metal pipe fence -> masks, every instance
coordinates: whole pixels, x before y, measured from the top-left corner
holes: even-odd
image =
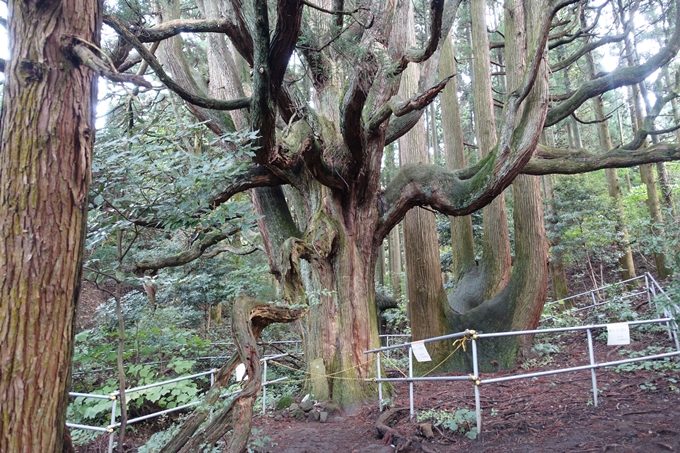
[[[668,316],[663,318],[626,322],[628,327],[649,324],[665,324],[671,329],[676,348],[674,352],[637,357],[617,361],[597,362],[595,358],[592,335],[593,330],[607,328],[610,324],[602,324],[509,332],[487,333],[478,333],[473,330],[406,343],[364,351],[365,354],[375,353],[379,378],[366,380],[378,382],[379,392],[380,410],[383,411],[382,388],[382,382],[409,382],[409,405],[411,418],[415,416],[414,405],[414,382],[425,381],[470,381],[474,385],[476,420],[477,436],[481,436],[482,428],[482,421],[480,399],[480,389],[482,385],[520,379],[524,379],[576,371],[590,370],[594,405],[598,406],[597,393],[597,380],[595,369],[599,368],[649,360],[663,359],[680,355],[680,346],[677,341],[677,326],[673,317]],[[537,335],[562,332],[585,331],[586,331],[589,356],[589,364],[580,366],[493,378],[481,379],[478,366],[478,340],[486,338],[493,338],[526,335]],[[435,376],[413,377],[413,344],[455,339],[471,342],[472,354],[473,374],[469,376]],[[408,372],[408,377],[400,378],[382,378],[380,354],[398,348],[408,348],[409,367]],[[680,315],[680,310],[676,306],[675,316]]]
[[[295,347],[294,352],[288,352],[289,356],[301,353],[301,340],[279,340],[281,341],[263,342],[257,344],[265,348],[268,346],[289,346],[293,345]],[[91,373],[95,373],[118,370],[114,367],[104,368],[73,372],[72,376],[77,376]],[[219,355],[217,356],[203,356],[188,358],[186,359],[199,361],[228,359],[232,356],[226,355]],[[138,363],[140,365],[158,365],[170,363],[173,359],[164,360]],[[234,346],[234,342],[215,342],[210,344],[210,346]],[[123,366],[127,367],[128,365]]]
[[[117,415],[116,415],[120,391],[117,390],[107,395],[73,392],[69,392],[69,396],[76,397],[112,400],[110,423],[105,427],[71,423],[66,422],[66,426],[73,429],[81,429],[109,433],[109,440],[108,453],[113,453],[114,437],[115,439],[114,431],[121,426],[121,422],[116,421]],[[196,379],[205,376],[210,376],[211,387],[214,383],[215,374],[220,370],[216,369],[212,369],[207,371],[186,376],[183,376],[163,381],[136,387],[124,390],[126,395],[170,384],[187,380]],[[266,381],[267,365],[268,361],[284,357],[288,355],[288,353],[264,357],[260,359],[263,363],[262,390],[262,398],[263,402],[262,413],[264,414],[266,407],[266,386],[286,380],[286,376],[270,381]],[[126,425],[134,424],[135,423],[192,407],[200,404],[202,400],[199,400],[179,406],[162,410],[131,419],[127,420]],[[239,391],[219,395],[223,398],[239,393]]]

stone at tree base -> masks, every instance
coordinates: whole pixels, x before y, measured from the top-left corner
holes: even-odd
[[[326,411],[330,414],[334,412],[339,407],[335,404],[330,402],[326,404]]]
[[[328,412],[321,412],[319,413],[320,417],[319,421],[322,423],[324,423],[327,421],[328,417]]]
[[[308,416],[310,420],[311,421],[319,421],[320,419],[320,413],[315,410],[308,412]]]
[[[288,396],[282,396],[278,401],[276,406],[276,410],[282,410],[292,406],[293,402],[294,404],[294,400],[292,397]]]
[[[419,427],[422,433],[422,435],[428,439],[434,437],[433,429],[431,423],[424,423],[419,425]]]
[[[301,403],[300,404],[300,409],[305,412],[307,412],[311,411],[314,405],[312,401],[308,400]]]
[[[330,399],[330,394],[328,384],[328,380],[326,376],[326,369],[322,358],[319,358],[312,361],[310,365],[312,388],[312,392],[316,400],[321,401],[325,401]]]
[[[293,412],[299,410],[299,405],[296,403],[294,403],[290,405],[288,409]]]

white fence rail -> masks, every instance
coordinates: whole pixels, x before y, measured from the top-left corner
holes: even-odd
[[[107,395],[70,392],[68,396],[77,397],[112,400],[110,423],[104,427],[79,424],[66,422],[66,426],[73,429],[79,429],[110,433],[109,440],[108,452],[112,453],[115,435],[114,431],[121,426],[121,423],[116,421],[117,415],[117,408],[120,391],[117,390]],[[214,376],[220,370],[216,369],[212,369],[207,371],[141,386],[131,388],[124,391],[126,395],[156,387],[162,386],[182,381],[195,379],[210,375],[211,387],[214,383]],[[266,387],[271,384],[277,383],[286,380],[288,377],[284,377],[270,381],[266,381],[268,361],[284,357],[289,354],[278,354],[280,355],[269,356],[259,359],[263,362],[262,391],[262,413],[265,413],[266,403]],[[184,405],[155,412],[131,419],[127,420],[126,426],[135,423],[192,407],[201,404],[201,399]],[[221,397],[231,396],[239,392],[234,392],[221,395]]]
[[[482,431],[482,422],[480,402],[480,387],[484,384],[489,384],[518,379],[524,379],[576,371],[590,370],[592,383],[593,403],[597,407],[597,379],[595,371],[597,368],[615,366],[629,363],[667,358],[680,355],[680,346],[675,318],[680,314],[680,306],[670,303],[669,308],[663,309],[664,317],[655,319],[634,321],[625,323],[630,327],[656,323],[665,325],[668,329],[670,339],[674,342],[676,350],[668,353],[651,355],[615,361],[599,362],[595,360],[592,336],[592,331],[603,328],[607,328],[608,324],[602,324],[520,331],[492,333],[479,333],[473,330],[468,330],[454,334],[431,338],[414,342],[393,345],[365,351],[365,354],[376,354],[377,369],[378,379],[366,379],[378,383],[380,409],[382,410],[383,395],[382,382],[409,382],[410,415],[412,419],[415,413],[413,393],[414,382],[423,381],[468,381],[474,385],[477,435],[479,437]],[[484,379],[480,377],[477,354],[478,348],[478,339],[525,335],[538,335],[561,332],[571,332],[573,331],[586,331],[589,359],[589,363],[585,365],[531,373],[524,373],[515,375]],[[451,376],[413,377],[413,343],[426,343],[452,339],[462,339],[471,343],[473,374],[468,376]],[[409,361],[408,377],[400,378],[382,378],[380,354],[398,348],[407,348]],[[666,295],[660,285],[648,274],[639,278],[645,278],[649,301],[658,294]],[[607,302],[596,303],[586,308],[592,308]],[[573,297],[587,295],[593,292],[588,292]]]

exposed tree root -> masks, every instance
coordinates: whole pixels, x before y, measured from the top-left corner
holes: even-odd
[[[253,403],[261,391],[262,366],[257,348],[257,341],[264,328],[273,323],[288,323],[298,320],[306,313],[302,310],[279,307],[262,303],[250,298],[241,296],[235,300],[232,313],[232,330],[238,354],[233,356],[220,370],[215,379],[215,383],[206,396],[204,401],[185,422],[180,430],[161,451],[162,453],[191,452],[200,452],[205,448],[213,445],[231,430],[225,451],[231,453],[240,453],[244,451],[250,434]],[[239,363],[246,365],[246,372],[249,377],[246,386],[218,413],[213,415],[212,420],[206,426],[199,430],[200,426],[207,420],[210,409],[215,404],[233,372]]]
[[[375,424],[376,429],[384,444],[392,444],[395,448],[395,452],[414,452],[435,453],[438,452],[425,444],[423,440],[415,436],[408,436],[404,435],[394,428],[390,427],[392,420],[399,416],[400,412],[408,411],[409,407],[401,407],[386,410],[378,419]]]

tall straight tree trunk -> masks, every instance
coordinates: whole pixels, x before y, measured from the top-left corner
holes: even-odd
[[[515,261],[510,284],[513,309],[512,330],[529,330],[537,327],[546,297],[549,272],[548,265],[548,244],[544,222],[543,202],[539,176],[520,175],[512,183],[514,203],[513,220],[515,228]],[[534,42],[534,24],[546,5],[539,1],[514,0],[514,5],[506,9],[506,32],[512,36],[506,42],[506,66],[508,93],[516,90],[521,84],[521,75],[526,69],[526,48]],[[530,352],[532,337],[519,337],[519,345],[525,357]],[[575,138],[580,141],[578,133]]]
[[[556,235],[549,244],[552,249],[550,264],[550,272],[552,279],[552,297],[555,301],[567,298],[569,295],[568,284],[564,262],[564,256],[559,246],[561,242],[561,238]],[[559,215],[556,211],[553,204],[554,196],[552,175],[543,175],[544,196],[548,213],[547,218],[549,224],[555,227],[559,221],[557,216]]]
[[[621,276],[623,280],[634,278],[636,274],[632,251],[630,244],[630,236],[626,225],[622,194],[618,178],[618,173],[616,168],[607,168],[605,171],[609,195],[616,207],[616,224],[617,234],[621,239],[617,245],[620,249],[619,264],[621,268]],[[597,125],[599,144],[602,152],[606,152],[612,149],[613,145],[606,117],[603,100],[598,96],[592,99]],[[592,53],[586,53],[586,64],[588,75],[591,79],[595,77],[596,71],[594,60]]]
[[[543,220],[543,211],[539,180],[534,177],[520,176],[513,182],[516,259],[512,274],[494,297],[480,297],[469,289],[469,274],[464,277],[449,297],[453,311],[450,315],[454,331],[471,328],[488,332],[534,328],[538,324],[547,289],[548,267],[548,249]],[[506,11],[513,11],[510,16],[506,15],[506,40],[505,44],[507,73],[521,75],[524,69],[527,42],[532,43],[531,27],[533,20],[527,20],[528,36],[526,40],[522,31],[524,23],[524,6],[520,0],[511,5],[506,5]],[[530,347],[531,338],[505,338],[485,341],[479,359],[479,367],[484,370],[493,370],[502,367],[514,367],[517,353],[520,347],[525,351]],[[483,41],[486,33],[484,3],[472,1],[473,30],[479,28],[473,36],[485,35],[479,41]],[[502,250],[507,249],[507,267],[509,271],[509,241],[506,222],[503,226],[506,239],[502,242],[485,242],[483,254],[487,256],[487,247],[494,246],[502,251],[493,256],[505,256]],[[462,354],[451,359],[460,367],[470,367],[471,356]],[[531,4],[530,17],[535,19],[545,4]],[[541,96],[547,87],[543,82],[529,96]],[[484,47],[474,49],[475,61],[484,59]],[[517,78],[508,77],[509,93],[519,84]],[[497,278],[496,274],[483,271],[484,280]],[[476,112],[478,125],[487,111]],[[479,72],[475,62],[475,79],[479,80],[483,76]],[[483,135],[477,138],[480,144],[489,137]],[[480,100],[475,89],[476,101]],[[497,221],[495,229],[501,228]],[[488,51],[485,57],[488,63]]]
[[[647,193],[647,204],[650,215],[652,225],[651,234],[658,236],[662,234],[663,230],[663,219],[654,170],[653,164],[645,164],[640,166],[640,173],[642,181],[645,184]],[[631,112],[631,121],[633,125],[634,133],[638,131],[643,124],[645,115],[645,111],[642,101],[641,90],[639,84],[634,84],[629,87],[629,92],[632,99]],[[669,276],[670,272],[666,266],[665,261],[665,254],[661,251],[656,250],[653,253],[657,270],[658,276],[663,279]],[[624,40],[627,62],[629,66],[635,66],[637,55],[629,32]],[[618,0],[620,22],[624,23],[625,18],[621,1]],[[647,140],[644,141],[643,148],[648,146]]]
[[[474,110],[476,121],[476,133],[481,159],[493,149],[497,142],[496,123],[492,93],[489,48],[489,42],[486,23],[486,2],[482,0],[471,0],[470,4],[472,25],[472,38],[475,106]],[[487,300],[497,295],[506,285],[510,276],[511,260],[508,224],[504,194],[500,194],[496,199],[483,209],[483,226],[484,230],[482,259],[481,260],[483,299]]]
[[[389,249],[389,265],[391,280],[392,291],[393,295],[396,299],[400,298],[402,293],[401,280],[403,270],[402,261],[401,238],[399,225],[390,232],[388,237]],[[394,143],[386,147],[385,157],[386,167],[391,174],[395,167],[395,162]]]
[[[71,375],[76,307],[79,296],[88,204],[88,192],[94,131],[94,106],[96,102],[96,78],[94,72],[80,64],[70,49],[84,41],[98,45],[101,20],[99,2],[51,1],[12,1],[8,2],[11,57],[6,69],[0,128],[0,311],[0,403],[2,407],[0,419],[0,450],[4,453],[33,452],[61,452],[64,445],[65,419]]]
[[[419,340],[442,335],[449,328],[445,312],[447,298],[443,286],[438,245],[438,239],[434,213],[420,208],[409,210],[403,221],[408,303],[412,340]],[[402,165],[428,161],[427,136],[422,118],[406,135],[399,139],[399,147]],[[407,98],[417,92],[419,76],[417,66],[410,65],[403,74],[399,92],[403,98]],[[440,363],[449,353],[449,342],[429,343],[428,348],[434,364]],[[415,38],[413,19],[413,9],[411,5],[407,25],[407,36]],[[414,45],[415,41],[407,44]]]
[[[441,94],[441,101],[442,125],[444,136],[444,144],[446,159],[446,167],[451,170],[463,168],[467,165],[464,149],[464,140],[457,93],[457,81],[455,77],[447,86]],[[472,223],[472,217],[468,216],[450,217],[452,246],[452,271],[456,282],[466,273],[470,271],[476,266],[474,248],[474,241]],[[440,79],[456,73],[456,67],[452,40],[449,36],[443,45],[439,71]]]
[[[511,265],[510,243],[504,193],[502,193],[488,205],[482,209],[483,221],[482,254],[480,265],[476,267],[470,267],[468,271],[460,275],[456,285],[449,295],[449,303],[454,312],[463,314],[499,294],[509,281]],[[482,0],[474,0],[470,2],[473,67],[474,114],[477,140],[480,158],[486,157],[496,144],[496,125],[492,93],[489,48],[486,20],[486,2]],[[463,329],[471,327],[466,325]]]

